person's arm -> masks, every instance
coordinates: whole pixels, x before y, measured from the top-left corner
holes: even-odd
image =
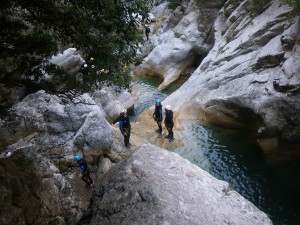
[[[163,118],[163,117],[162,113],[163,115],[162,110],[162,106],[159,111],[160,119],[161,122]]]
[[[119,127],[122,134],[123,136],[124,134],[123,125],[123,121],[121,119],[119,122]]]

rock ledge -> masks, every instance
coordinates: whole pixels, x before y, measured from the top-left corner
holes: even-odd
[[[205,224],[214,225],[226,224],[237,225],[272,224],[268,216],[236,192],[229,189],[228,183],[218,180],[205,171],[176,154],[154,146],[145,144],[140,147],[129,157],[114,167],[98,180],[96,191],[93,201],[93,213],[91,213],[90,225],[103,224],[144,224],[182,225]]]

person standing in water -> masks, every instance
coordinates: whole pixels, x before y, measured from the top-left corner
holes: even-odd
[[[173,117],[173,112],[170,105],[166,105],[165,110],[165,120],[164,122],[166,127],[168,131],[168,135],[164,137],[169,139],[169,143],[170,142],[174,141],[173,126],[174,126]]]
[[[158,128],[156,131],[160,136],[162,133],[162,123],[163,117],[162,108],[161,101],[160,99],[156,99],[155,108],[153,115],[154,120],[157,122]]]

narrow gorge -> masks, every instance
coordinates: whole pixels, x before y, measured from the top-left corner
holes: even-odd
[[[192,0],[174,1],[179,4],[173,9],[169,8],[170,1],[155,0],[146,24],[152,29],[148,41],[144,34],[144,21],[139,25],[144,40],[139,46],[138,65],[130,65],[132,80],[129,89],[121,89],[114,86],[108,86],[71,100],[57,95],[52,95],[42,90],[29,95],[14,105],[7,118],[0,120],[0,197],[0,225],[67,225],[126,224],[130,225],[151,224],[171,225],[222,224],[248,225],[259,224],[291,225],[300,223],[299,207],[297,203],[300,199],[298,175],[300,156],[300,50],[299,46],[300,30],[299,17],[292,14],[292,7],[279,0],[266,1],[238,0]],[[157,126],[152,117],[156,97],[161,99],[163,106],[170,105],[174,111],[175,141],[170,143],[163,137],[159,139],[155,131]],[[67,48],[50,60],[71,73],[78,71],[83,60],[76,48]],[[133,147],[125,148],[117,120],[124,108],[130,112],[132,131],[130,141]],[[85,188],[77,163],[73,159],[74,154],[82,156],[88,161],[95,184],[93,188]]]

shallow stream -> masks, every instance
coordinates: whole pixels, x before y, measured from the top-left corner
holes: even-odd
[[[219,179],[227,181],[233,189],[252,202],[260,209],[269,215],[274,225],[300,225],[300,159],[285,158],[278,156],[265,155],[259,148],[252,136],[243,131],[229,129],[213,125],[199,121],[186,121],[185,125],[186,129],[184,133],[180,137],[186,146],[174,149],[174,151]],[[146,88],[136,101],[133,115],[131,117],[132,121],[139,114],[153,105],[156,98],[164,99],[171,93],[177,89],[186,79],[184,78],[166,90],[162,92],[157,91],[156,88],[160,82],[157,78],[144,78],[133,81]]]

